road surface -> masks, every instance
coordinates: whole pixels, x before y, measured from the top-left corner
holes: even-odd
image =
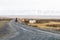
[[[3,40],[60,40],[60,34],[53,33],[45,31],[40,30],[26,25],[24,25],[18,22],[16,22],[13,20],[11,21],[6,25],[10,25],[9,26],[11,29],[10,34],[7,35],[7,37],[0,39]],[[11,33],[11,31],[12,31],[12,32]]]

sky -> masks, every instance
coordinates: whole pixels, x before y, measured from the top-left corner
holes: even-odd
[[[0,0],[0,15],[41,15],[46,16],[44,15],[49,16],[51,16],[49,15],[54,16],[60,16],[60,0]]]

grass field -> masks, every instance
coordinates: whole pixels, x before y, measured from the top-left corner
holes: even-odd
[[[44,29],[49,29],[60,30],[60,22],[51,21],[47,23],[37,23],[31,24],[29,23],[28,25],[39,28]],[[50,26],[51,24],[53,26]],[[48,24],[49,26],[47,26]]]
[[[0,21],[0,28],[1,28],[9,21]]]

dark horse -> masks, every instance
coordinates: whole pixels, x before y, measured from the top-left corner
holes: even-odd
[[[17,18],[16,17],[15,22],[18,22]]]

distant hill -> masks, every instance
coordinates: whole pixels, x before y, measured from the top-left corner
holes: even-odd
[[[60,19],[60,16],[53,16],[49,15],[49,16],[44,15],[46,16],[36,15],[4,15],[6,16],[1,15],[0,18],[0,19],[5,18],[29,18],[27,19],[31,18],[35,19],[33,18],[38,19]]]

